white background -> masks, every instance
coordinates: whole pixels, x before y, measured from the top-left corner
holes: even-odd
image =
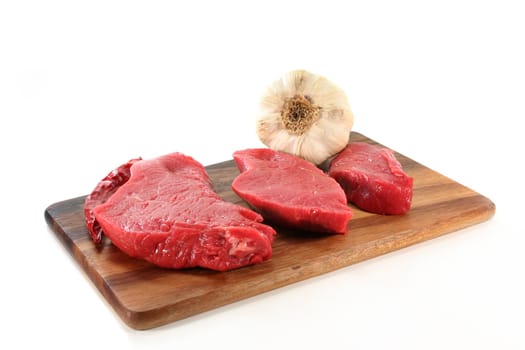
[[[275,349],[279,348],[430,349],[525,349],[524,255],[523,122],[525,115],[525,13],[519,1],[301,1],[194,1],[186,3],[171,1],[55,1],[0,1],[0,124],[2,236],[0,306],[0,348],[55,347],[133,349],[236,348]],[[124,325],[45,224],[44,208],[55,202],[87,194],[108,171],[135,156],[152,157],[175,151],[187,153],[206,165],[229,159],[235,149],[261,146],[254,129],[258,100],[264,88],[288,70],[302,68],[328,77],[346,91],[356,117],[354,129],[489,197],[497,206],[497,214],[486,223],[150,331],[134,331]]]

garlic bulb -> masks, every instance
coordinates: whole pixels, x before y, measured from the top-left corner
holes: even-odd
[[[268,87],[260,103],[260,112],[257,122],[257,133],[261,141],[271,149],[282,151],[301,157],[318,165],[337,153],[347,145],[351,129],[353,125],[353,115],[344,92],[324,77],[313,74],[303,70],[297,70],[290,72]]]

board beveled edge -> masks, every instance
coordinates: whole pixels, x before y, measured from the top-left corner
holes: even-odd
[[[358,256],[331,256],[332,264],[323,264],[319,262],[313,261],[302,264],[300,276],[293,279],[288,277],[275,280],[273,285],[264,285],[259,288],[252,288],[247,292],[240,295],[225,295],[221,297],[220,292],[202,295],[197,298],[184,300],[184,303],[192,303],[196,305],[208,305],[203,308],[187,306],[181,307],[180,303],[171,304],[159,309],[134,310],[123,305],[110,287],[97,270],[90,265],[80,250],[57,222],[53,213],[53,209],[66,207],[86,196],[78,197],[52,204],[45,209],[45,218],[47,223],[72,256],[80,265],[89,278],[125,324],[135,330],[146,330],[162,326],[224,306],[302,281],[341,269],[398,250],[479,224],[488,220],[495,215],[496,207],[494,203],[486,197],[476,193],[479,204],[473,208],[468,221],[456,220],[449,230],[433,230],[428,228],[413,234],[406,240],[393,239],[391,246],[374,247],[365,254]],[[201,303],[200,300],[206,298],[212,298],[213,302]],[[181,308],[185,312],[180,312]]]
[[[57,216],[52,214],[56,209],[67,208],[78,201],[83,201],[86,195],[56,202],[50,205],[45,209],[44,214],[45,219],[51,230],[63,245],[67,251],[80,266],[83,271],[110,305],[125,324],[134,329],[140,330],[144,329],[141,314],[127,308],[121,303],[118,297],[97,270],[89,262],[86,257],[75,243],[73,239],[68,235],[57,221]]]

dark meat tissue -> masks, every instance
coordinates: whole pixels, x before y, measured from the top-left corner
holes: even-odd
[[[158,266],[169,268],[183,268],[200,267],[221,271],[225,271],[269,260],[272,255],[272,243],[275,233],[274,229],[262,223],[262,216],[248,208],[224,201],[213,189],[210,179],[204,167],[191,157],[178,153],[173,153],[150,160],[135,159],[119,167],[106,176],[86,199],[85,204],[86,223],[92,237],[96,243],[100,242],[102,234],[106,235],[119,249],[130,256],[146,260]]]
[[[260,213],[266,220],[283,226],[301,230],[341,234],[346,233],[348,224],[353,214],[346,201],[345,193],[335,180],[330,177],[312,163],[298,157],[286,153],[264,148],[237,151],[232,155],[241,173],[232,183],[232,189],[242,198]]]
[[[352,203],[363,210],[378,214],[404,214],[408,212],[411,206],[413,191],[413,178],[407,175],[396,158],[392,150],[362,142],[355,142],[350,144],[333,159],[329,168],[329,173],[343,188],[346,194],[348,202]]]

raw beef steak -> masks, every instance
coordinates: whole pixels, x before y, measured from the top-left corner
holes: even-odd
[[[261,223],[263,218],[252,210],[222,200],[213,189],[209,178],[203,166],[192,158],[178,153],[174,153],[149,160],[133,160],[112,171],[85,201],[86,223],[96,243],[102,233],[108,236],[114,245],[130,256],[144,259],[161,267],[174,268],[186,268],[198,266],[220,271],[228,270],[260,262],[269,259],[272,254],[272,243],[275,232],[272,228]]]
[[[329,168],[329,173],[344,189],[349,202],[366,211],[379,214],[403,214],[409,211],[411,205],[413,189],[413,179],[404,172],[401,165],[397,160],[392,150],[372,145],[362,142],[355,142],[350,144],[333,159]]]
[[[352,211],[347,205],[344,192],[335,180],[331,178],[313,164],[301,158],[285,153],[263,148],[238,151],[233,154],[234,159],[241,173],[232,183],[232,189],[242,198],[262,214],[264,218],[280,225],[312,231],[343,234],[347,232],[348,223],[352,216]]]

